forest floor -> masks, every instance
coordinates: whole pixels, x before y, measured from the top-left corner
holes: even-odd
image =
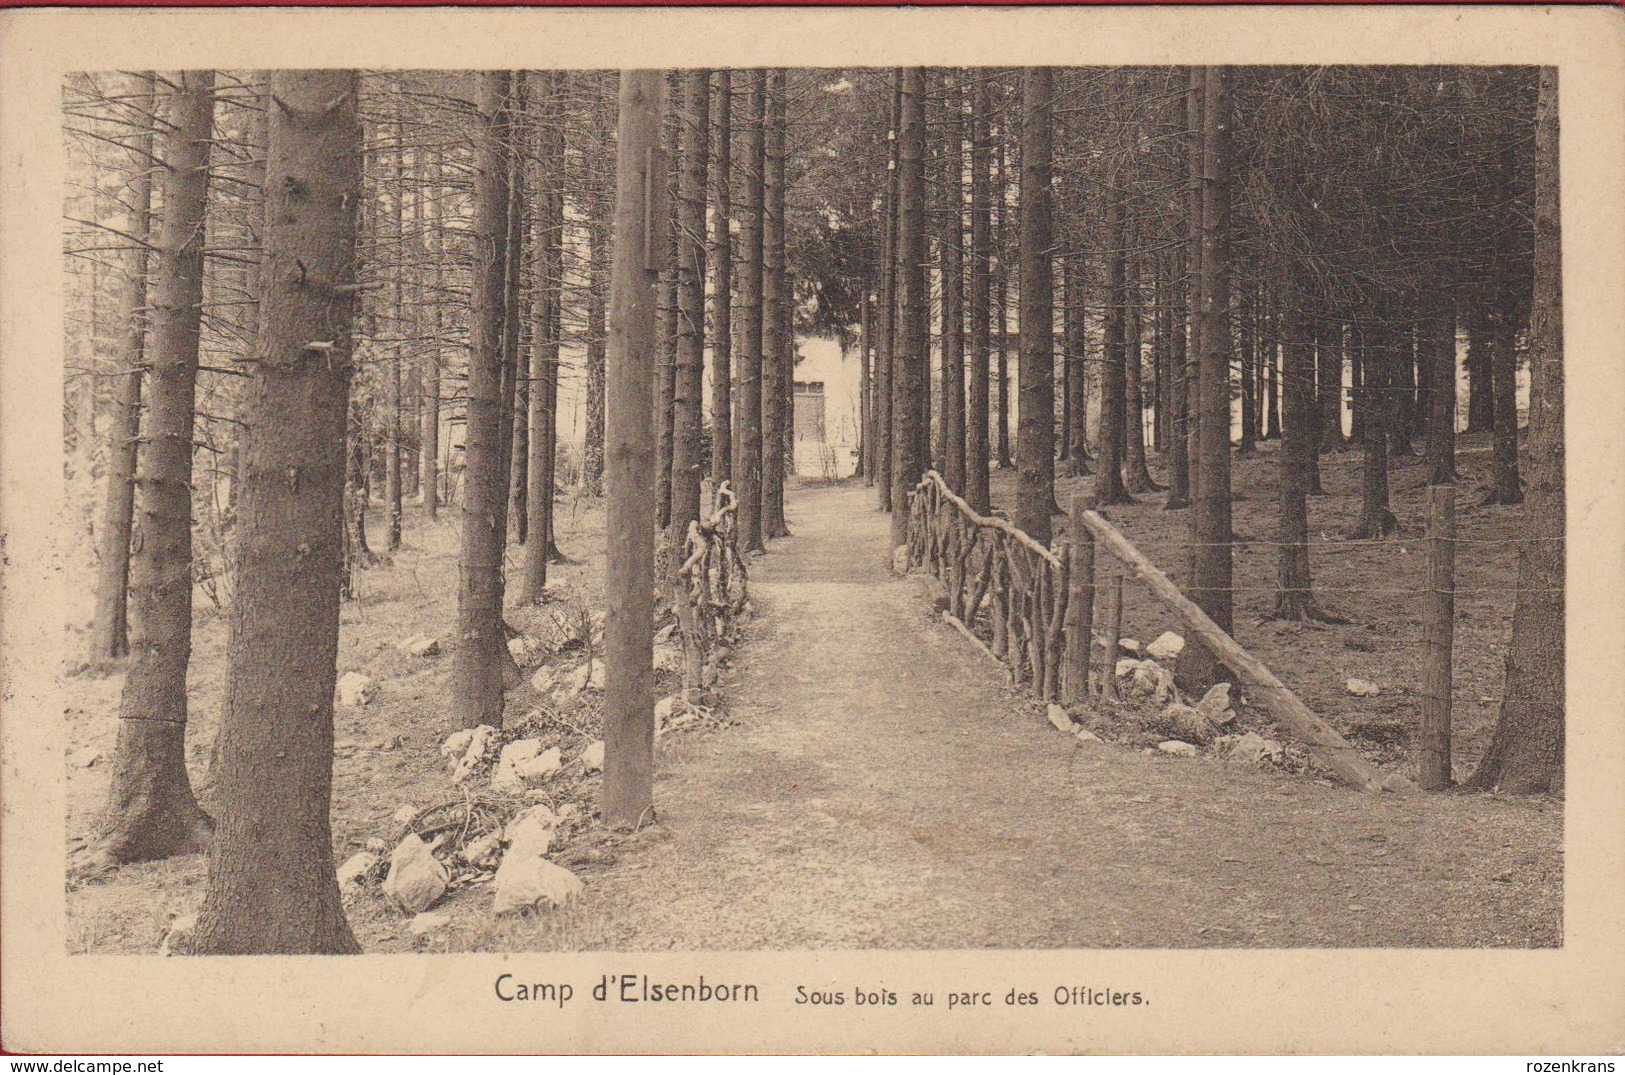
[[[621,839],[590,826],[591,782],[570,785],[584,816],[561,858],[587,885],[572,909],[493,921],[482,885],[456,889],[435,909],[452,916],[450,928],[418,939],[375,897],[350,902],[351,923],[367,951],[435,950],[1011,947],[1548,946],[1562,943],[1562,803],[1476,794],[1368,796],[1283,768],[1143,753],[1136,743],[1079,742],[1052,729],[1032,698],[1008,687],[1000,670],[932,615],[933,579],[890,576],[886,520],[863,485],[795,485],[787,505],[793,534],[750,565],[755,616],[723,684],[727,716],[659,743],[658,824]],[[1314,708],[1346,731],[1386,729],[1354,741],[1381,764],[1400,766],[1417,707],[1423,470],[1404,461],[1394,469],[1394,509],[1403,527],[1398,545],[1364,546],[1333,542],[1357,510],[1357,453],[1329,453],[1322,466],[1329,495],[1310,501],[1321,600],[1350,624],[1262,623],[1274,577],[1274,546],[1246,545],[1236,550],[1237,636]],[[377,676],[381,694],[367,707],[338,707],[334,847],[341,860],[389,828],[401,804],[427,805],[454,795],[437,746],[451,729],[443,703],[449,659],[411,660],[393,643],[419,631],[446,636],[455,620],[455,509],[433,525],[412,519],[403,551],[363,576],[363,599],[345,605],[339,668]],[[1461,587],[1492,591],[1457,598],[1457,777],[1465,776],[1493,721],[1510,616],[1517,509],[1478,508],[1471,490],[1489,458],[1472,440],[1463,442],[1460,535],[1480,541],[1458,556]],[[173,914],[196,907],[204,880],[201,856],[131,867],[68,892],[70,950],[152,952]],[[119,675],[69,680],[69,850],[89,832],[105,792],[106,760],[83,761],[112,751]],[[206,766],[223,679],[225,622],[216,616],[200,621],[193,660],[193,772],[207,803]],[[560,502],[559,544],[582,562],[558,568],[559,591],[596,604],[601,573],[602,507]],[[1154,496],[1107,513],[1149,556],[1178,577],[1185,520]],[[1235,529],[1242,539],[1273,534],[1273,453],[1237,458]],[[1126,588],[1125,632],[1147,641],[1176,624],[1134,583]],[[1343,687],[1351,675],[1379,684],[1381,695],[1354,698]],[[514,610],[509,622],[528,631],[544,610]],[[995,480],[996,502],[1012,493],[1007,472]],[[510,695],[510,714],[531,701]]]

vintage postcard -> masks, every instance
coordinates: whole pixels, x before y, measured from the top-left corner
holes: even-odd
[[[1625,1046],[1625,755],[1620,411],[1625,407],[1625,22],[1610,8],[1151,8],[15,11],[0,15],[0,577],[4,1046],[16,1052],[547,1052],[1612,1053]]]

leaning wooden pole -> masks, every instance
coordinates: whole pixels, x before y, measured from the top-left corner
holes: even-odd
[[[666,164],[660,145],[665,79],[661,71],[626,71],[621,78],[606,386],[606,434],[607,532],[604,725],[605,765],[599,804],[604,823],[611,828],[634,828],[651,816],[654,730],[652,660],[655,519],[654,514],[655,432],[653,426],[653,377],[657,350],[656,295],[666,219]]]
[[[1083,520],[1101,544],[1145,582],[1155,596],[1178,615],[1217,660],[1232,671],[1250,691],[1253,700],[1299,740],[1341,781],[1363,791],[1412,791],[1416,785],[1399,774],[1384,775],[1362,757],[1343,737],[1311,710],[1260,661],[1245,650],[1180,590],[1117,530],[1095,511],[1084,512]]]

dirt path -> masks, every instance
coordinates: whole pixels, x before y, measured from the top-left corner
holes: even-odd
[[[617,862],[588,876],[588,895],[569,923],[539,924],[531,946],[639,949],[1554,945],[1560,942],[1562,819],[1556,806],[1483,797],[1372,798],[1306,779],[1216,760],[1150,756],[1103,743],[1080,744],[1048,727],[966,641],[930,618],[926,579],[889,576],[885,517],[874,511],[871,489],[849,486],[798,488],[789,506],[794,535],[751,569],[757,616],[729,697],[739,725],[671,745],[656,787],[661,824],[623,847]]]

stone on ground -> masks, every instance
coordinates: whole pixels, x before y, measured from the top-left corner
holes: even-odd
[[[583,751],[580,758],[585,771],[589,773],[601,771],[604,765],[605,753],[605,743],[601,740],[596,740],[588,745]]]
[[[385,896],[404,913],[414,915],[427,909],[444,894],[449,882],[449,874],[446,868],[432,853],[428,845],[416,833],[409,833],[392,852],[389,871],[383,883],[382,890]]]
[[[364,877],[372,871],[379,861],[377,855],[364,851],[353,855],[337,868],[337,879],[341,889],[354,885],[359,885]]]
[[[531,676],[531,686],[539,693],[546,693],[554,688],[556,681],[556,674],[550,666],[543,665]]]
[[[161,943],[158,955],[167,957],[177,955],[190,954],[199,916],[194,912],[179,915],[173,919]]]
[[[418,808],[412,804],[407,804],[398,808],[392,815],[392,820],[398,824],[410,824],[417,818],[418,812]]]
[[[1350,677],[1346,683],[1346,689],[1349,694],[1357,696],[1374,696],[1381,693],[1381,688],[1375,684],[1360,678]]]
[[[450,916],[442,913],[425,912],[415,915],[407,927],[413,936],[420,937],[439,929],[445,928],[451,925],[452,920]]]
[[[901,576],[908,574],[909,562],[909,549],[907,545],[899,545],[894,550],[892,557],[892,569],[894,574]]]
[[[377,691],[375,680],[358,672],[350,671],[339,677],[336,687],[339,704],[347,706],[365,706]]]
[[[1255,732],[1250,731],[1238,737],[1231,743],[1226,757],[1230,760],[1251,763],[1257,763],[1280,754],[1281,748],[1279,743],[1261,736]]]
[[[1145,648],[1147,656],[1159,662],[1168,662],[1178,657],[1185,646],[1185,639],[1175,632],[1167,631],[1160,635]]]
[[[439,640],[422,633],[411,636],[397,643],[396,647],[412,656],[422,658],[438,655],[440,651]]]
[[[475,866],[493,865],[501,851],[501,837],[495,832],[479,837],[465,845],[460,856],[469,864]]]
[[[1203,744],[1211,742],[1217,733],[1210,715],[1201,709],[1179,703],[1175,703],[1164,708],[1159,715],[1158,725],[1160,730],[1187,741]]]
[[[1141,649],[1141,643],[1136,639],[1128,637],[1119,638],[1119,646],[1120,650],[1130,653],[1138,654]]]
[[[1070,716],[1063,707],[1055,703],[1049,703],[1047,707],[1047,717],[1050,724],[1060,731],[1069,732],[1075,731],[1076,726]]]
[[[1157,749],[1162,753],[1178,757],[1196,757],[1199,753],[1198,748],[1190,743],[1179,740],[1168,740],[1158,744]]]
[[[546,855],[560,822],[559,818],[547,805],[537,805],[508,824],[503,834],[509,846],[508,854],[516,853],[538,857]]]
[[[449,735],[440,748],[441,757],[454,758],[460,758],[465,754],[474,734],[474,729],[463,729]]]
[[[499,733],[493,726],[481,725],[473,730],[462,755],[454,764],[452,770],[452,778],[455,783],[463,783],[482,768],[487,755],[497,743]]]
[[[492,778],[492,787],[501,790],[519,790],[534,782],[546,780],[562,768],[562,756],[558,746],[543,751],[539,739],[524,739],[509,743],[502,749],[497,768]]]
[[[542,857],[519,853],[514,849],[509,849],[495,875],[493,912],[498,915],[514,913],[533,907],[558,908],[569,904],[582,890],[582,883],[574,873]]]
[[[1231,686],[1227,681],[1213,685],[1196,704],[1195,708],[1216,725],[1225,725],[1234,719],[1234,713],[1230,710],[1231,703],[1230,694]]]
[[[1080,728],[1074,733],[1076,739],[1081,742],[1103,742],[1100,737],[1091,731],[1085,728]]]

